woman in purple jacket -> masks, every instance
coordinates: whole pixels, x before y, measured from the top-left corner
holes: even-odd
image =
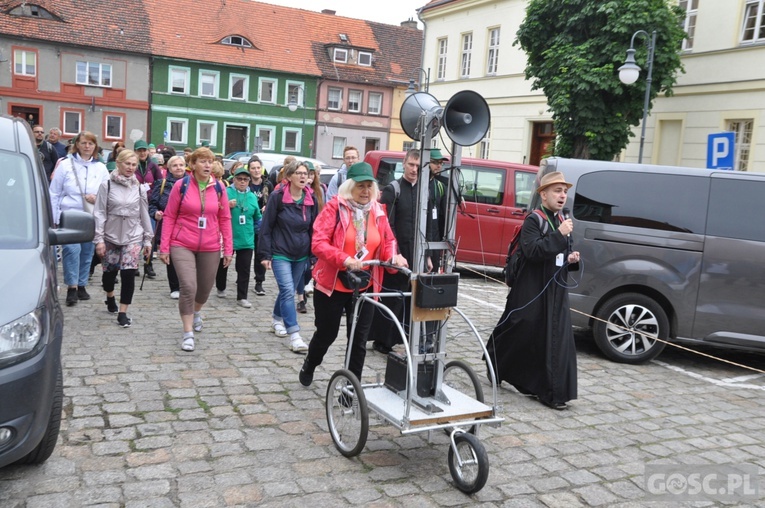
[[[194,151],[189,158],[190,175],[185,176],[173,186],[163,217],[162,237],[159,258],[168,265],[171,257],[180,282],[179,310],[183,324],[183,335],[182,350],[194,351],[194,331],[202,331],[201,309],[206,302],[214,282],[220,256],[220,238],[223,237],[224,266],[228,266],[233,256],[233,244],[230,211],[224,186],[211,174],[214,158],[213,152],[208,147],[201,147]]]

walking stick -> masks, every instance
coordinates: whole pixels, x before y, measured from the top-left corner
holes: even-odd
[[[156,235],[152,240],[152,248],[149,256],[144,256],[144,268],[141,283],[139,289],[141,292],[146,278],[146,269],[152,259],[152,255],[156,248]]]

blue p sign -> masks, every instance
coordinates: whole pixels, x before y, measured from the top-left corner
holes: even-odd
[[[733,169],[734,163],[734,148],[735,138],[733,132],[722,132],[708,135],[707,168],[712,169]]]

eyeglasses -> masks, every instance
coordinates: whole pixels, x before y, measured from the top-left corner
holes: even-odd
[[[301,171],[297,171],[293,174],[302,176],[306,176],[309,174],[306,172]]]
[[[235,177],[235,180],[242,181],[248,181],[251,179],[248,177]]]

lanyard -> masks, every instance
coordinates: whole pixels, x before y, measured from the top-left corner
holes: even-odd
[[[242,214],[247,212],[247,208],[246,208],[241,204],[246,201],[247,197],[247,191],[243,192],[241,192],[237,189],[236,188],[237,198],[237,207],[241,210]],[[241,199],[242,196],[245,199]]]
[[[548,215],[547,212],[543,206],[542,205],[541,209],[545,215],[546,218],[551,227],[552,232],[553,231],[556,229],[555,226]]]

